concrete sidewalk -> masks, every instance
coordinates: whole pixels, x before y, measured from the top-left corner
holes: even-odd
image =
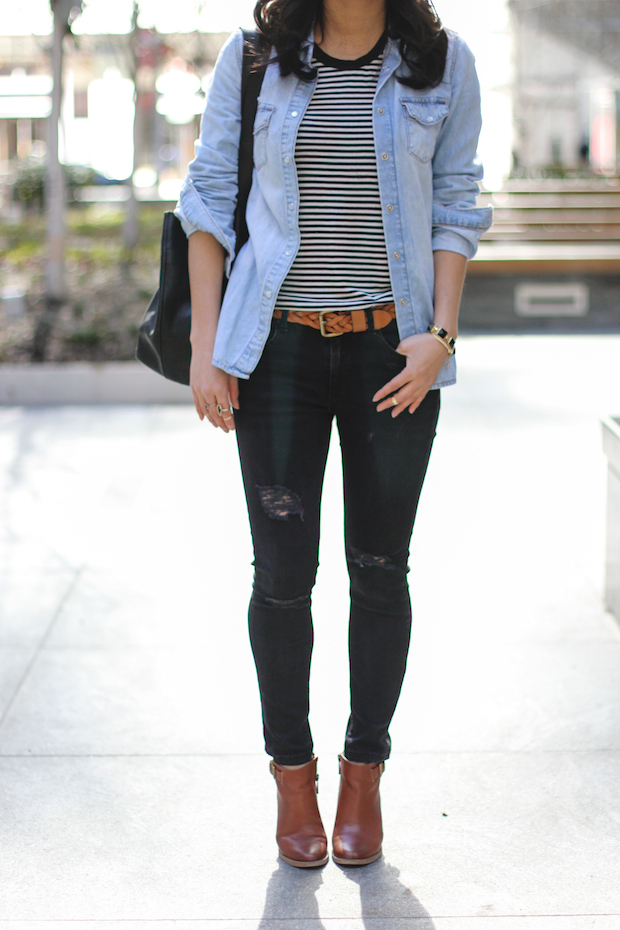
[[[174,921],[205,930],[616,930],[620,924],[620,630],[602,604],[605,469],[598,417],[620,413],[620,336],[463,338],[459,346],[459,387],[444,390],[440,424],[410,557],[414,628],[407,679],[392,730],[394,752],[382,781],[385,828],[384,858],[364,869],[295,870],[278,861],[275,843],[275,792],[262,747],[257,685],[245,627],[252,555],[234,441],[199,423],[190,406],[7,408],[0,410],[1,525],[0,530],[0,921],[10,930],[121,930],[121,924],[156,930]],[[321,775],[319,800],[328,831],[334,820],[338,761],[347,715],[347,594],[337,440],[333,439],[323,509],[322,563],[314,600],[316,631],[312,691],[312,722]]]

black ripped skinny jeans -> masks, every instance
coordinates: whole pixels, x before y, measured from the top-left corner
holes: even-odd
[[[404,367],[405,359],[394,351],[399,339],[395,321],[382,330],[326,338],[310,327],[274,319],[269,339],[255,372],[240,384],[240,409],[234,416],[254,545],[255,575],[249,614],[250,637],[259,680],[266,750],[281,765],[304,764],[313,758],[313,746],[309,722],[309,677],[313,637],[311,598],[318,562],[320,501],[332,421],[336,416],[343,461],[345,516],[345,542],[351,594],[349,634],[351,710],[344,748],[348,760],[365,763],[381,761],[390,755],[389,727],[401,690],[410,638],[411,610],[406,576],[410,537],[435,432],[440,403],[438,390],[430,391],[412,416],[406,411],[394,419],[388,411],[377,413],[371,396]]]

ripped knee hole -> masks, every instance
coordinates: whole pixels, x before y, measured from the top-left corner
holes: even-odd
[[[270,519],[285,521],[292,516],[298,515],[302,522],[304,519],[304,509],[300,497],[297,493],[279,485],[269,486],[256,485],[262,508]]]
[[[391,559],[387,556],[379,556],[363,552],[353,547],[349,547],[348,556],[350,561],[363,568],[374,567],[381,568],[385,570],[395,570],[397,567]]]

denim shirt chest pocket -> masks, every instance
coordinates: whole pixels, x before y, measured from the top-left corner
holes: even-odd
[[[257,171],[267,163],[267,152],[268,130],[269,124],[273,113],[275,109],[275,105],[258,102],[257,110],[253,132],[253,140],[254,164]]]
[[[429,162],[433,156],[436,142],[443,121],[449,113],[449,108],[444,99],[433,97],[420,97],[418,98],[401,98],[407,134],[408,152],[424,163]]]

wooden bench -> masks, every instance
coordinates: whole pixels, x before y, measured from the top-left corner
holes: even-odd
[[[491,204],[494,208],[494,225],[482,238],[478,254],[470,264],[469,275],[556,275],[569,274],[620,275],[620,179],[570,179],[566,180],[509,181],[499,192],[481,192],[479,205]]]

